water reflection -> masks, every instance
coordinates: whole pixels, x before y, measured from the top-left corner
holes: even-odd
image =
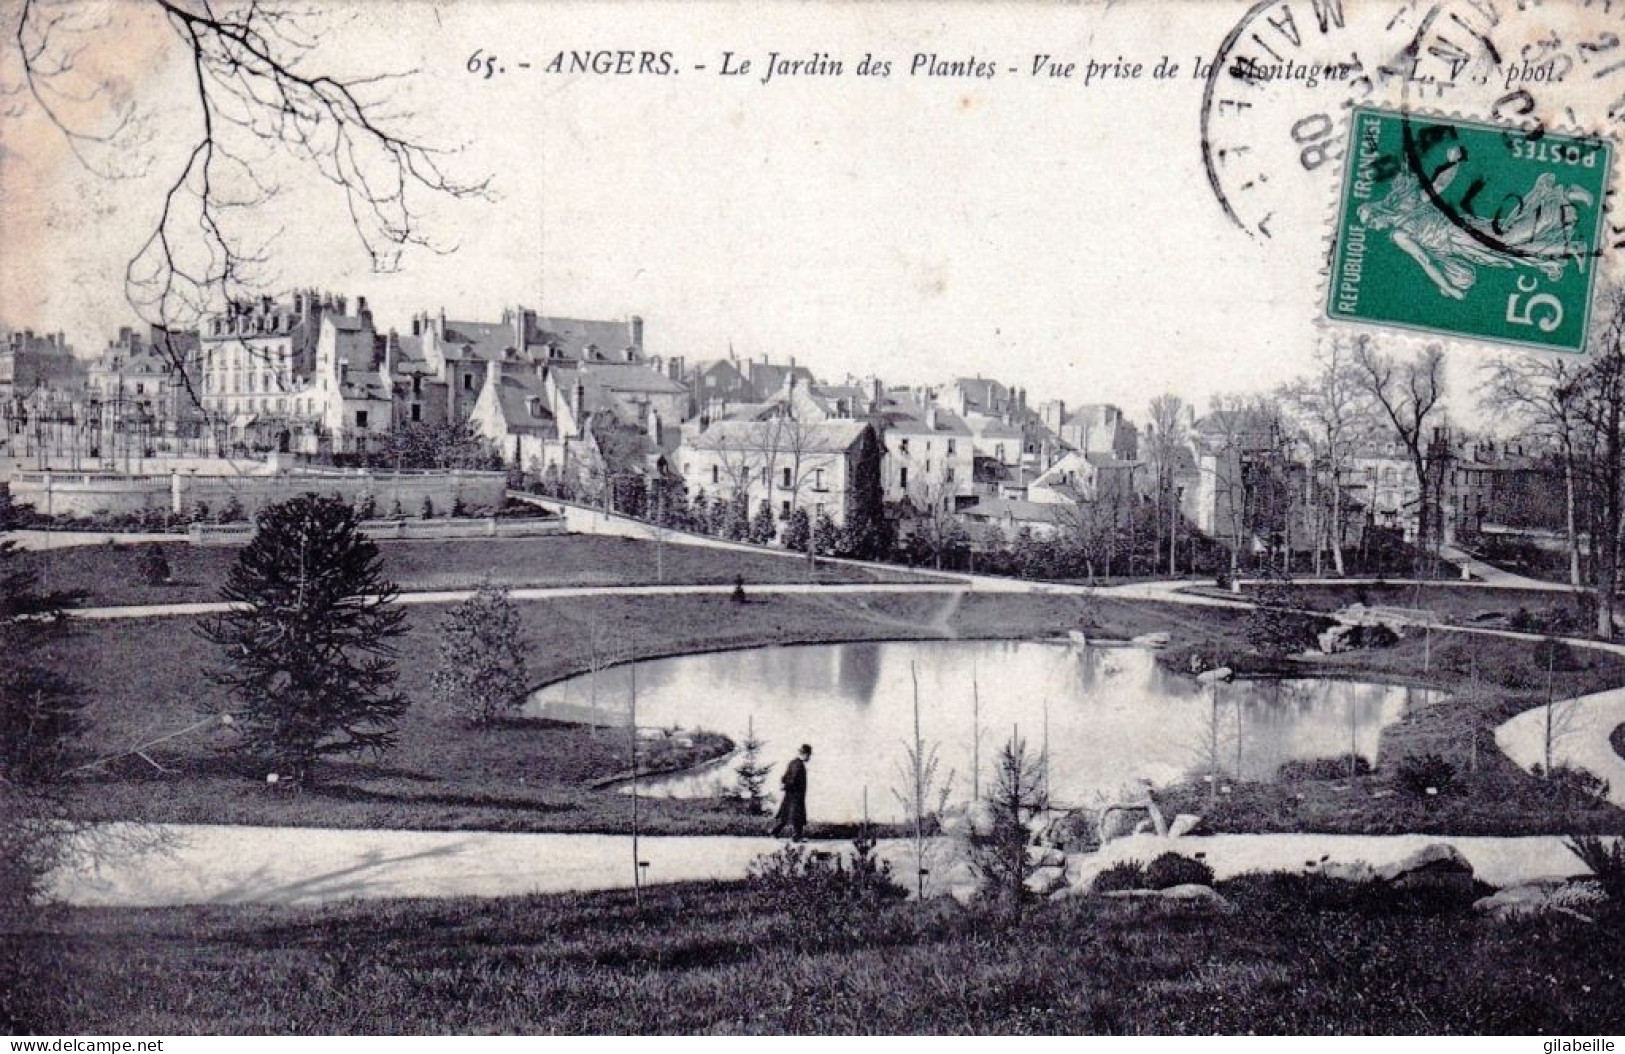
[[[995,751],[1014,732],[1036,750],[1043,746],[1046,708],[1051,784],[1059,803],[1085,803],[1143,777],[1161,783],[1216,763],[1225,778],[1269,779],[1283,761],[1356,752],[1375,762],[1380,732],[1426,694],[1424,689],[1328,680],[1237,682],[1219,687],[1216,700],[1191,678],[1162,670],[1148,650],[1041,642],[958,642],[940,641],[772,647],[648,661],[638,664],[638,725],[647,728],[709,729],[742,741],[749,721],[765,744],[765,758],[780,768],[802,741],[815,745],[808,805],[816,820],[855,819],[862,815],[865,787],[872,816],[881,820],[899,814],[892,793],[912,726],[913,670],[918,679],[923,737],[939,743],[943,774],[953,771],[953,799],[969,797],[973,756],[979,753],[985,783]],[[527,711],[536,716],[626,725],[630,670],[620,667],[549,686],[533,695]],[[689,796],[709,793],[732,773],[726,763],[703,772],[645,782],[650,793]],[[980,698],[980,746],[973,731],[973,680]]]

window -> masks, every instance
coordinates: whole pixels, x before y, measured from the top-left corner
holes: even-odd
[[[786,466],[782,471],[782,487],[787,488],[792,488],[792,469]]]
[[[719,466],[713,465],[711,472],[711,477],[713,485],[720,483],[720,473]]]
[[[788,518],[791,512],[791,504],[789,500],[784,500],[781,504],[781,517]]]
[[[814,470],[814,477],[813,481],[814,489],[820,491],[825,490],[824,473],[824,469],[818,468]],[[821,510],[822,505],[818,506]]]
[[[899,441],[899,451],[905,454],[909,452],[909,439],[905,437]]]
[[[1004,458],[1004,445],[1001,443],[995,445],[995,457],[1002,462]]]
[[[899,471],[899,484],[901,488],[906,489],[908,486],[908,470],[906,466],[902,466]]]
[[[471,372],[463,374],[463,389],[466,391],[472,391],[473,385],[473,375]]]
[[[357,410],[355,413],[355,424],[357,428],[363,428],[367,427],[368,421],[368,411],[364,410]]]
[[[770,467],[765,465],[761,467],[760,474],[760,481],[762,485],[767,486],[770,482]]]
[[[956,453],[956,441],[950,438],[947,442],[947,452],[950,456]]]
[[[143,394],[145,393],[144,384],[141,382],[137,382],[135,386],[135,391],[137,395]]]
[[[420,422],[422,418],[422,405],[413,403],[411,406],[410,417],[413,422]]]

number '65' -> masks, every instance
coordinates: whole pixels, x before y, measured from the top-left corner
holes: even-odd
[[[1524,301],[1520,310],[1519,301],[1524,299],[1522,294],[1531,292],[1539,285],[1533,277],[1525,275],[1518,278],[1517,285],[1520,292],[1509,295],[1507,304],[1506,319],[1508,323],[1524,326],[1535,325],[1543,332],[1551,332],[1561,324],[1563,316],[1563,305],[1557,297],[1547,292],[1533,296]],[[1538,319],[1535,312],[1540,309],[1546,309],[1550,313],[1543,313]]]

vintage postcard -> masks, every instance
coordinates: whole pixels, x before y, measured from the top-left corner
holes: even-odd
[[[1620,138],[1625,124],[1625,4],[1617,0],[1117,0],[875,3],[612,0],[0,0],[0,1023],[16,1050],[185,1051],[223,1034],[289,1037],[558,1035],[1491,1035],[1509,1049],[1606,1053],[1625,1029],[1625,287]]]

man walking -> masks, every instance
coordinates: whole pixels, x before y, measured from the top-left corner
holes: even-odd
[[[781,777],[782,798],[770,836],[778,837],[787,825],[791,829],[793,842],[801,842],[807,821],[806,806],[807,775],[806,766],[812,755],[811,745],[802,744],[798,757],[790,761]]]

